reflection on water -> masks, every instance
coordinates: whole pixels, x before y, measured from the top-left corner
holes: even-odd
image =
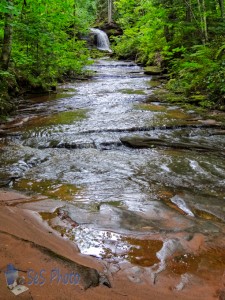
[[[69,97],[61,97],[54,100],[43,98],[32,99],[29,109],[21,105],[20,116],[24,121],[8,130],[10,134],[0,140],[0,178],[14,176],[21,177],[15,181],[14,188],[23,191],[40,194],[63,201],[63,205],[53,213],[44,210],[40,211],[41,217],[62,235],[76,242],[82,253],[93,255],[114,264],[126,261],[148,271],[154,282],[160,273],[166,270],[175,274],[193,273],[198,276],[215,271],[216,276],[221,276],[221,271],[224,266],[225,228],[225,163],[224,156],[225,138],[224,131],[217,126],[204,126],[196,117],[168,104],[146,103],[147,98],[152,92],[149,86],[149,77],[145,76],[141,68],[132,63],[102,59],[89,68],[96,72],[92,80],[67,84],[62,88],[68,92]],[[137,149],[128,148],[120,141],[124,137],[161,140],[168,144],[164,147],[159,146]],[[169,146],[175,143],[185,143],[186,148],[176,149]],[[138,273],[139,269],[132,269]]]
[[[82,253],[93,255],[97,257],[100,257],[108,262],[117,263],[127,260],[133,264],[144,267],[149,267],[160,261],[155,254],[162,248],[163,242],[158,240],[150,240],[140,239],[132,237],[125,237],[122,235],[107,231],[99,231],[87,230],[89,229],[84,227],[82,231],[82,226],[75,231],[75,240],[79,247]]]

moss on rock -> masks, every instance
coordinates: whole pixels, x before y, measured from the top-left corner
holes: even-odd
[[[162,69],[158,68],[160,67],[154,66],[148,66],[144,68],[144,74],[149,75],[161,75],[162,73]]]

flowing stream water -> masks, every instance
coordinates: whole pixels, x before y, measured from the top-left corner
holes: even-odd
[[[18,177],[11,187],[18,190],[27,192],[32,195],[39,194],[48,198],[35,198],[33,203],[22,204],[24,208],[37,210],[42,218],[63,236],[74,241],[82,253],[92,255],[107,262],[115,270],[122,263],[126,262],[136,266],[133,270],[135,276],[127,276],[136,283],[143,279],[143,272],[147,272],[154,282],[159,273],[168,271],[187,280],[188,275],[204,278],[222,278],[225,265],[224,240],[225,226],[225,167],[224,156],[225,136],[222,127],[205,126],[194,112],[185,112],[179,108],[166,103],[148,102],[153,90],[150,76],[144,75],[142,68],[131,62],[115,61],[109,58],[102,58],[88,68],[95,74],[91,80],[79,81],[61,86],[61,95],[38,96],[21,103],[18,113],[22,121],[8,126],[8,134],[0,139],[0,176],[5,179],[11,176]],[[191,147],[175,147],[180,143]],[[155,145],[154,141],[160,141],[165,143]],[[145,144],[153,141],[151,146]]]

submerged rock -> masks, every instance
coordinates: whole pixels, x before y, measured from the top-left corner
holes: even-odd
[[[220,149],[212,148],[210,146],[197,144],[197,143],[177,142],[172,141],[165,139],[154,138],[144,137],[135,136],[133,137],[125,137],[120,139],[123,145],[127,146],[127,147],[139,149],[144,148],[153,148],[158,146],[159,147],[166,147],[180,149],[198,150],[205,151],[216,151]]]

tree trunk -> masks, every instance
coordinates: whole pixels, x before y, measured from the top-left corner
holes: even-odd
[[[112,0],[108,0],[108,23],[111,24],[112,22]]]
[[[76,19],[75,21],[76,15],[76,0],[74,0],[73,11],[74,24],[73,25],[73,50],[75,46],[76,32]]]
[[[1,68],[4,70],[8,70],[11,53],[12,39],[13,30],[12,27],[12,20],[13,16],[11,12],[9,12],[5,14],[5,15],[4,36],[2,50],[0,61]],[[12,8],[13,4],[11,0],[7,0],[7,5]]]
[[[186,9],[186,21],[190,23],[192,22],[192,13],[191,2],[192,1],[188,0],[187,1],[185,0]]]
[[[224,21],[225,18],[225,11],[224,4],[224,0],[219,0],[219,4],[221,12],[221,16]]]
[[[204,34],[205,42],[208,42],[208,33],[207,18],[207,14],[206,9],[205,0],[202,0],[203,14],[204,30]]]
[[[208,40],[208,35],[207,24],[206,11],[205,0],[202,0],[200,3],[200,0],[197,0],[198,3],[199,15],[201,27],[202,35],[203,44],[205,44]]]

